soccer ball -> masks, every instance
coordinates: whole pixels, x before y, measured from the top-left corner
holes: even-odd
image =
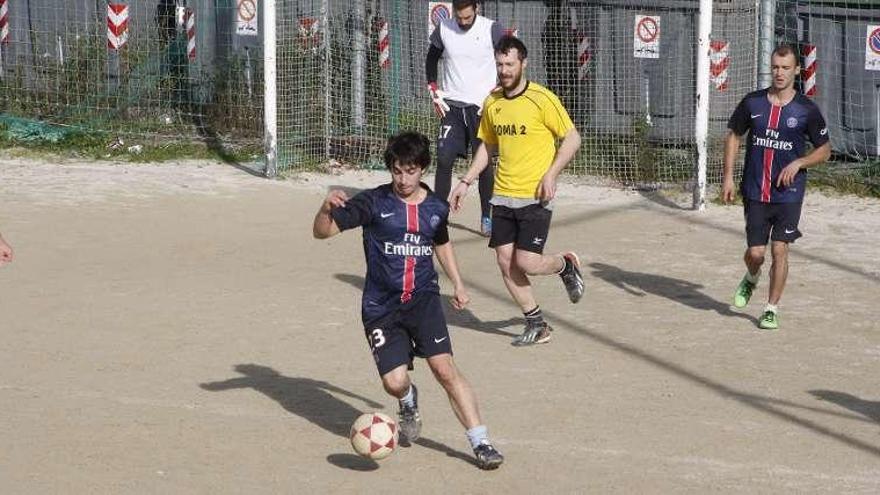
[[[383,459],[392,453],[398,444],[398,427],[394,420],[384,414],[377,412],[361,414],[351,426],[350,437],[352,446],[356,453],[366,458],[377,460]]]

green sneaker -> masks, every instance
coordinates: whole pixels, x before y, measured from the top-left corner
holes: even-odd
[[[745,307],[748,303],[756,286],[757,285],[751,282],[744,276],[737,288],[734,297],[734,306],[741,308]]]
[[[760,319],[759,324],[759,328],[769,330],[774,330],[778,329],[779,325],[779,319],[777,313],[769,310],[763,313]]]

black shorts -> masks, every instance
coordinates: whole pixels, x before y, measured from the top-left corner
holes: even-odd
[[[492,215],[492,230],[489,243],[489,247],[493,248],[504,245],[514,243],[516,248],[542,255],[548,235],[552,215],[552,211],[539,204],[534,204],[518,208],[511,208],[504,206],[493,206]]]
[[[765,246],[769,240],[792,243],[803,235],[798,229],[802,203],[767,203],[751,200],[744,200],[744,214],[745,218],[747,243],[749,247],[758,246]]]
[[[476,137],[480,122],[479,107],[472,105],[463,107],[450,106],[450,109],[441,120],[437,142],[437,156],[460,157],[467,158],[469,147],[474,153],[482,142]]]
[[[435,293],[424,293],[417,296],[411,301],[398,307],[395,311],[370,323],[365,326],[365,333],[380,375],[381,376],[402,365],[411,363],[414,357],[425,358],[444,353],[452,354],[450,338],[442,306],[440,295]]]

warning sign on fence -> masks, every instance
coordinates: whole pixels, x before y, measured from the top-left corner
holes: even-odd
[[[867,28],[866,53],[865,68],[867,70],[873,70],[880,71],[880,25],[868,25]]]
[[[660,40],[660,16],[654,16],[636,15],[634,25],[634,57],[639,58],[659,58]]]
[[[428,37],[432,34],[435,28],[439,25],[441,21],[452,17],[452,2],[439,2],[433,1],[428,3]]]
[[[258,19],[257,0],[237,0],[237,10],[236,33],[243,36],[258,36]]]

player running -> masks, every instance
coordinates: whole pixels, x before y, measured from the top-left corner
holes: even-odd
[[[447,199],[450,191],[453,166],[457,157],[467,158],[468,147],[475,153],[480,143],[477,133],[483,101],[489,93],[497,84],[494,55],[494,47],[503,35],[503,28],[499,23],[479,15],[479,8],[476,0],[454,0],[453,4],[454,18],[441,21],[430,36],[430,44],[426,59],[426,78],[430,95],[436,112],[441,119],[437,145],[437,167],[435,177],[435,192],[440,198]],[[479,175],[479,188],[481,207],[480,232],[486,237],[492,232],[490,200],[493,188],[493,173],[490,166]],[[438,86],[438,64],[441,59],[443,63],[441,90]]]
[[[331,190],[314,219],[313,236],[319,239],[331,237],[345,230],[362,227],[367,270],[362,300],[362,318],[365,332],[385,390],[399,400],[400,431],[404,445],[418,439],[421,427],[417,389],[408,375],[414,356],[425,358],[436,379],[446,391],[454,413],[464,427],[480,469],[495,469],[502,464],[504,457],[489,441],[487,428],[482,423],[475,394],[469,383],[454,363],[450,338],[440,300],[438,278],[433,263],[434,253],[454,287],[452,303],[456,309],[463,309],[470,300],[461,278],[447,228],[448,204],[432,192],[420,179],[430,163],[430,144],[426,136],[407,131],[390,139],[384,154],[385,163],[391,174],[391,183],[364,191],[349,199],[342,190]]]
[[[772,257],[768,302],[759,321],[759,328],[775,330],[779,327],[778,306],[787,278],[789,244],[802,236],[798,228],[807,179],[806,169],[826,161],[831,152],[826,123],[815,103],[794,90],[794,79],[800,68],[796,54],[790,46],[781,45],[771,55],[772,87],[750,93],[739,103],[729,121],[724,154],[722,200],[729,204],[734,198],[733,168],[743,135],[748,131],[745,162],[740,189],[743,199],[746,226],[747,248],[744,257],[747,270],[734,295],[734,305],[741,308],[747,305],[758,282],[765,257],[766,245],[770,239]],[[812,143],[813,150],[805,155],[806,139]]]
[[[529,276],[559,274],[573,304],[582,298],[584,286],[577,255],[572,252],[549,255],[543,254],[552,216],[552,201],[556,193],[558,175],[573,157],[580,145],[581,139],[567,112],[553,92],[523,77],[527,63],[527,48],[514,36],[504,36],[495,49],[496,64],[501,87],[486,98],[479,133],[482,143],[476,153],[470,167],[450,196],[452,211],[458,211],[471,183],[489,165],[489,157],[497,151],[499,155],[493,198],[493,227],[488,247],[494,248],[504,283],[512,297],[521,308],[526,320],[525,331],[513,341],[513,345],[522,346],[549,342],[552,329],[545,321],[533,293]],[[562,142],[557,151],[556,140],[560,138]]]

